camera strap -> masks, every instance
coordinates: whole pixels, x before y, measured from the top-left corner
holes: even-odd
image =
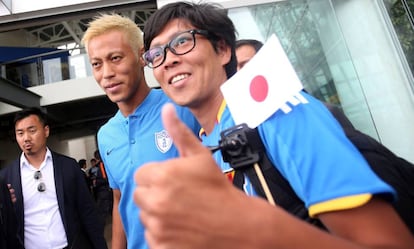
[[[266,192],[257,170],[255,170],[255,166],[260,168],[260,171],[271,194],[276,203],[290,213],[313,224],[318,223],[317,226],[322,226],[319,221],[309,217],[308,212],[302,200],[296,194],[289,183],[272,163],[267,156],[265,147],[262,141],[257,129],[251,129],[245,124],[241,124],[222,131],[219,145],[221,150],[224,161],[229,163],[235,172],[233,183],[237,188],[243,190],[244,180],[244,176],[248,177],[257,195],[270,201],[265,192]]]

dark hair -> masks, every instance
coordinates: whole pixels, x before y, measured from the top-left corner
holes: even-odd
[[[79,166],[82,168],[86,167],[86,159],[80,159],[78,162]]]
[[[32,108],[27,108],[20,111],[15,114],[14,121],[14,126],[16,126],[16,123],[21,120],[31,115],[37,115],[41,123],[45,126],[47,126],[48,125],[47,116],[40,108],[34,107],[30,107]]]
[[[100,160],[101,160],[101,158],[99,150],[96,150],[94,153],[94,155],[95,159]]]
[[[242,46],[247,45],[252,46],[255,50],[257,53],[263,45],[264,44],[260,41],[253,39],[241,39],[236,41],[236,49]]]
[[[227,11],[217,4],[207,3],[176,2],[165,5],[152,14],[147,21],[143,30],[144,34],[144,44],[145,50],[149,50],[151,42],[172,19],[181,19],[187,21],[196,28],[209,31],[213,35],[207,36],[213,47],[217,51],[219,41],[224,41],[231,49],[231,58],[229,62],[225,67],[226,73],[229,79],[237,70],[237,60],[235,54],[235,50],[236,30],[232,21],[227,15]]]

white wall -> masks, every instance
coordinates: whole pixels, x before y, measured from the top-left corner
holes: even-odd
[[[69,140],[68,142],[69,152],[68,152],[70,156],[74,158],[78,161],[81,159],[85,159],[87,160],[87,164],[89,164],[90,159],[93,158],[94,153],[97,148],[95,136],[87,136],[82,138]]]
[[[44,106],[85,98],[100,96],[105,94],[101,88],[98,85],[92,76],[84,78],[71,80],[67,80],[50,84],[43,85],[27,88],[38,95],[42,96],[41,101],[41,105]]]

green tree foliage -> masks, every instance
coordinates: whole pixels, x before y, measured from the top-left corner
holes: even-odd
[[[412,72],[414,72],[414,21],[413,17],[414,11],[414,0],[383,0],[386,6],[391,19],[395,30],[399,39],[401,46],[406,56],[409,65]]]

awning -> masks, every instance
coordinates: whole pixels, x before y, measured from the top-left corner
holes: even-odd
[[[44,48],[22,47],[18,47],[0,46],[0,64],[11,63],[23,63],[21,64],[36,62],[39,57],[43,60],[55,58],[60,57],[65,57],[69,56],[69,52],[66,50],[61,50],[54,48]]]

